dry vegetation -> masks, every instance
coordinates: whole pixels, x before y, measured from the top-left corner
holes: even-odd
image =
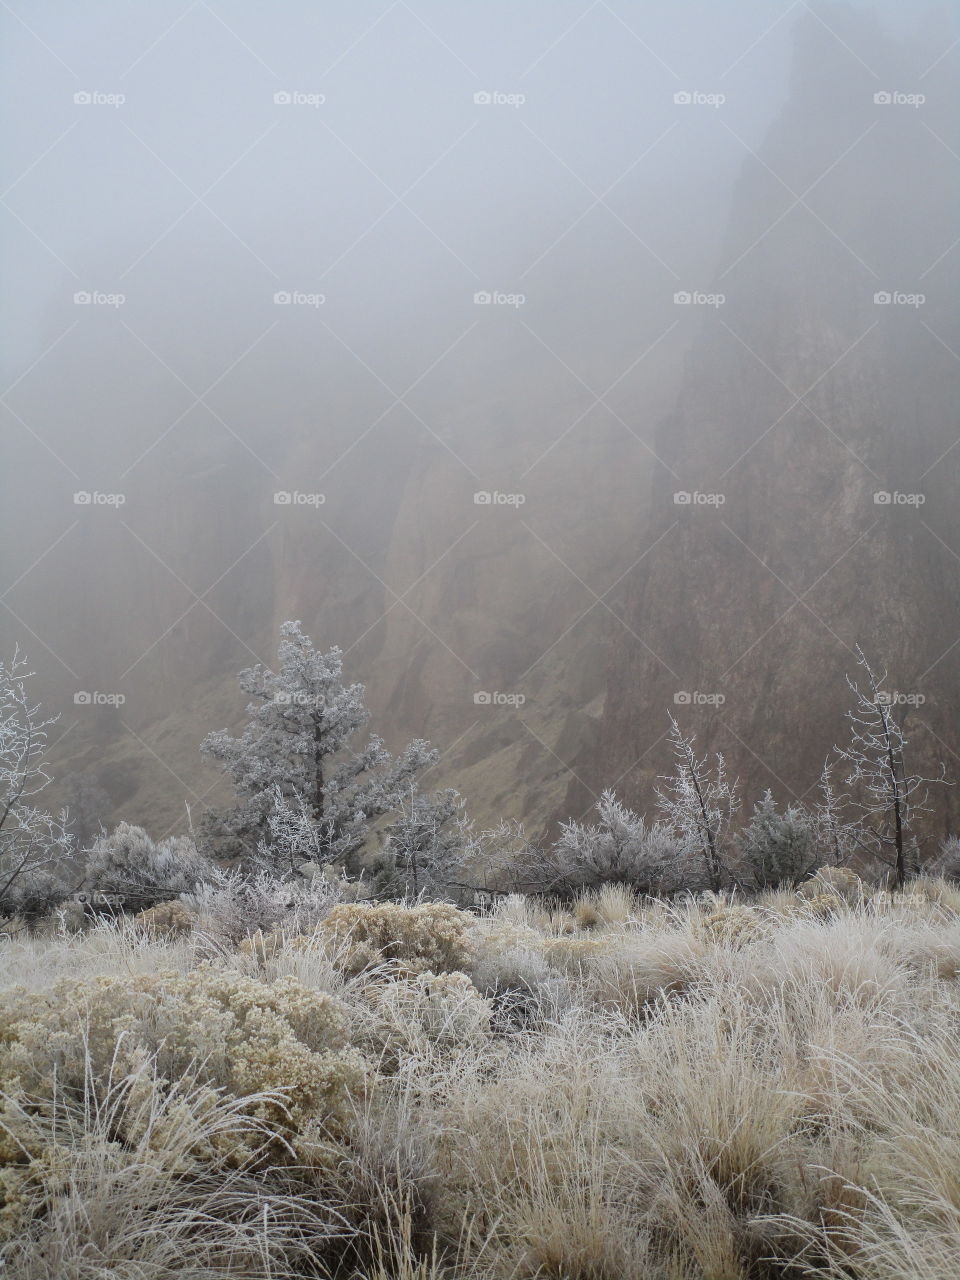
[[[309,924],[260,931],[240,943],[194,904],[52,937],[19,934],[2,943],[5,986],[0,1005],[0,1259],[7,1277],[144,1280],[321,1276],[408,1280],[553,1277],[557,1280],[744,1280],[769,1277],[953,1280],[960,1271],[960,894],[943,881],[917,880],[905,896],[865,891],[834,873],[802,893],[772,893],[749,902],[712,899],[667,905],[609,886],[563,909],[514,896],[481,918],[438,903],[411,908],[340,903]]]

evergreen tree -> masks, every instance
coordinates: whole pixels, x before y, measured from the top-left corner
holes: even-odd
[[[277,795],[308,817],[315,848],[303,854],[324,862],[348,856],[364,845],[371,821],[395,808],[407,783],[438,757],[426,741],[416,739],[394,758],[375,734],[355,746],[354,741],[369,720],[362,683],[344,684],[340,648],[318,651],[297,620],[283,623],[276,672],[260,664],[239,673],[239,683],[252,699],[247,707],[247,722],[238,738],[221,729],[208,735],[200,749],[220,763],[238,792],[238,802],[231,810],[209,813],[202,824],[206,838],[215,840],[222,854],[251,857],[260,846],[271,846],[270,818],[276,815]]]
[[[744,870],[758,889],[773,887],[783,883],[797,885],[810,876],[820,863],[820,852],[817,845],[815,824],[811,816],[798,805],[791,805],[781,813],[769,788],[759,803],[755,804],[751,818],[740,833],[739,848]]]

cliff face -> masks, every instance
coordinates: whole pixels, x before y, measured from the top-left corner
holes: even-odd
[[[537,830],[562,803],[569,759],[593,739],[603,691],[605,624],[600,609],[578,622],[594,598],[578,578],[604,589],[632,559],[637,494],[649,484],[649,454],[633,435],[601,410],[588,414],[591,393],[563,373],[516,319],[493,318],[477,328],[461,355],[412,407],[429,427],[399,406],[371,430],[390,397],[344,393],[344,354],[332,340],[304,342],[295,331],[266,343],[209,404],[177,419],[190,399],[131,352],[120,376],[136,387],[155,377],[151,409],[107,425],[100,415],[116,371],[104,367],[99,335],[83,333],[60,382],[46,392],[47,441],[80,480],[38,448],[18,475],[4,477],[9,578],[36,562],[11,595],[3,633],[31,653],[45,705],[63,716],[52,759],[58,779],[92,770],[112,801],[107,823],[123,817],[163,833],[225,794],[216,771],[199,757],[199,742],[212,727],[240,724],[244,702],[234,674],[257,660],[273,662],[280,622],[297,616],[319,644],[342,646],[348,675],[366,682],[373,727],[395,748],[413,736],[428,736],[444,754],[431,782],[460,787],[480,821],[520,817]],[[620,346],[590,351],[579,365],[585,379],[605,387],[630,361],[637,342],[650,342],[641,318],[639,340],[625,324]],[[81,486],[125,493],[121,508],[75,508],[71,493]],[[109,436],[110,471],[91,476],[84,464],[84,438]],[[652,402],[664,405],[679,353],[667,343]],[[122,706],[75,706],[78,689],[124,696]],[[278,490],[325,495],[320,505],[275,505]],[[227,367],[230,335],[213,335],[209,365]],[[475,492],[521,493],[523,505],[474,503]],[[474,702],[480,692],[508,695],[500,705]],[[38,392],[18,409],[34,417]]]
[[[656,775],[669,765],[662,736],[670,710],[710,749],[722,751],[752,797],[768,786],[785,799],[806,793],[832,744],[846,735],[841,715],[849,703],[842,673],[854,673],[857,641],[876,664],[889,667],[888,689],[920,702],[906,713],[915,763],[929,767],[942,758],[956,775],[960,660],[960,528],[955,499],[960,461],[957,412],[958,328],[950,301],[956,294],[957,163],[941,143],[946,127],[931,76],[923,107],[873,102],[880,90],[912,90],[934,56],[889,45],[855,13],[837,5],[825,11],[832,31],[810,14],[798,26],[789,103],[756,155],[747,155],[735,195],[722,264],[710,288],[727,299],[705,313],[698,341],[688,356],[677,406],[659,430],[651,521],[638,550],[657,542],[617,599],[618,616],[597,754],[581,756],[576,771],[593,789],[613,781],[628,800],[649,804]],[[590,804],[589,792],[576,781],[566,795],[568,812]],[[957,813],[955,790],[938,796],[940,822]],[[686,506],[673,498],[684,491],[695,496]]]

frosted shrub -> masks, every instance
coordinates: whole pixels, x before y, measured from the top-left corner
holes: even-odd
[[[136,922],[154,938],[171,938],[182,937],[192,932],[197,922],[196,914],[178,900],[160,903],[137,914]]]
[[[201,917],[206,928],[225,941],[236,943],[258,933],[267,934],[278,930],[291,935],[312,932],[320,920],[341,898],[344,885],[339,881],[320,876],[307,880],[297,877],[281,877],[265,870],[248,876],[237,871],[226,872],[218,870],[214,877],[198,886],[194,893],[185,896],[185,903]]]
[[[859,876],[849,868],[826,865],[817,869],[811,878],[800,885],[798,891],[801,897],[811,899],[824,894],[831,894],[842,899],[849,904],[853,905],[863,900],[865,891],[863,882]]]
[[[214,864],[199,852],[190,837],[176,836],[155,843],[144,829],[122,821],[113,832],[96,839],[87,859],[83,887],[86,892],[116,895],[135,908],[144,908],[195,890],[198,885],[217,874]]]
[[[0,1002],[0,1086],[16,1108],[50,1103],[55,1083],[66,1094],[81,1099],[90,1088],[102,1100],[125,1079],[133,1090],[148,1087],[163,1093],[167,1081],[186,1079],[247,1104],[244,1111],[278,1138],[270,1147],[272,1159],[281,1159],[321,1132],[341,1132],[349,1117],[351,1098],[364,1090],[366,1078],[362,1059],[347,1045],[347,1009],[332,996],[307,989],[290,977],[268,983],[203,963],[188,973],[167,972],[86,979],[62,979],[42,993],[15,989]],[[247,1160],[253,1152],[243,1143],[236,1151],[237,1160]],[[156,1063],[156,1081],[143,1071],[148,1062]],[[136,1125],[138,1112],[129,1111],[125,1123]],[[133,1132],[116,1136],[136,1140]]]
[[[438,974],[428,970],[413,977],[392,982],[371,984],[367,992],[368,1016],[363,1027],[363,1045],[380,1066],[395,1067],[404,1055],[435,1051],[444,1054],[454,1054],[481,1046],[490,1031],[491,1006],[465,974],[457,972]]]
[[[946,880],[960,882],[960,838],[951,835],[943,841],[937,854],[928,866],[924,868],[929,874],[941,877]]]
[[[45,811],[31,801],[53,781],[45,766],[48,728],[56,722],[57,717],[42,719],[40,705],[33,703],[26,683],[34,676],[17,649],[9,663],[0,659],[0,920],[18,915],[33,921],[65,896],[60,872],[74,855],[75,843],[64,812],[56,816]]]
[[[648,825],[643,817],[634,813],[618,801],[610,790],[604,792],[596,807],[600,822],[592,825],[571,821],[562,825],[560,837],[543,855],[544,890],[566,896],[587,889],[596,889],[606,885],[625,884],[642,893],[670,892],[683,886],[684,878],[682,845],[666,825],[659,823]]]
[[[800,806],[791,805],[781,814],[769,788],[759,803],[755,805],[751,818],[740,834],[738,844],[740,871],[753,887],[759,889],[774,887],[784,883],[796,885],[807,879],[821,859],[816,843],[813,820]]]
[[[765,936],[768,932],[761,917],[757,911],[745,905],[727,904],[720,904],[700,917],[698,922],[700,934],[709,941],[736,950]]]
[[[533,991],[550,977],[551,972],[544,955],[544,937],[536,930],[528,925],[497,917],[488,917],[477,921],[472,928],[471,937],[473,954],[468,971],[477,987],[487,995],[500,994],[509,990]]]
[[[36,1280],[46,1277],[241,1275],[250,1280],[302,1273],[296,1263],[316,1259],[347,1229],[326,1192],[371,1077],[361,1056],[347,1045],[347,1013],[338,1001],[285,978],[269,984],[203,964],[192,971],[61,980],[42,992],[14,989],[0,1000],[0,1268]]]
[[[717,752],[711,763],[709,756],[699,757],[694,748],[694,737],[684,734],[671,714],[670,740],[674,756],[674,773],[660,778],[662,786],[657,789],[658,804],[665,821],[676,834],[687,856],[701,865],[696,879],[688,878],[684,886],[691,889],[705,886],[714,892],[721,890],[730,880],[728,845],[732,821],[740,806],[739,783],[728,779],[723,755]]]
[[[342,949],[337,961],[346,971],[354,973],[389,962],[410,973],[430,970],[439,973],[465,968],[469,955],[468,930],[474,918],[448,904],[434,903],[408,908],[397,904],[368,905],[344,903],[334,907],[321,925],[322,932],[335,947]]]

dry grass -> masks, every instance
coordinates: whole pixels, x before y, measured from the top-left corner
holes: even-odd
[[[135,925],[7,942],[0,953],[0,1072],[8,1099],[0,1121],[0,1265],[8,1276],[78,1280],[201,1280],[307,1276],[378,1280],[547,1280],[954,1280],[960,1273],[960,899],[953,888],[930,880],[901,898],[850,891],[823,910],[816,895],[766,894],[754,903],[656,904],[608,887],[565,910],[511,898],[483,919],[442,911],[436,944],[425,936],[429,914],[396,916],[399,937],[418,940],[397,957],[378,935],[357,964],[358,925],[271,936],[270,946],[214,947],[204,934],[155,936]],[[113,1022],[116,1068],[106,1072],[103,1017],[88,1079],[9,1078],[15,1063],[42,1061],[43,1037],[28,1042],[24,1011],[110,978],[109,992],[142,992],[151,974],[169,972],[173,997],[191,1007],[190,982],[209,987],[211,970],[224,973],[222,990],[243,992],[243,1017],[258,991],[271,1008],[290,990],[334,1002],[350,1051],[366,1062],[339,1104],[335,1135],[285,1091],[265,1042],[263,1093],[238,1096],[223,1061],[194,1062],[186,1080],[162,1078],[174,1029],[137,1011],[140,1056],[122,1047],[134,1024],[119,1007]],[[69,1008],[52,1020],[62,1044],[76,1044]],[[88,1005],[71,1007],[80,1034]]]

